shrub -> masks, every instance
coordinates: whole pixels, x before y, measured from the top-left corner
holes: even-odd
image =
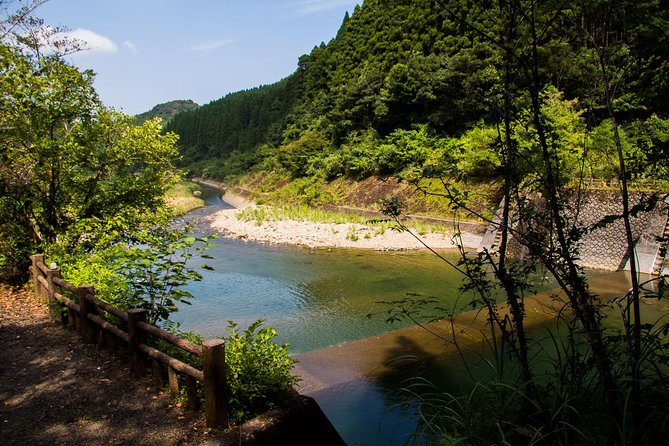
[[[277,332],[269,327],[261,327],[264,321],[258,320],[250,325],[246,330],[241,331],[236,323],[229,321],[227,330],[229,334],[226,338],[226,358],[228,383],[230,391],[230,415],[235,421],[242,422],[270,409],[290,395],[299,379],[289,374],[295,362],[288,354],[287,344],[277,345],[271,340],[277,336]]]

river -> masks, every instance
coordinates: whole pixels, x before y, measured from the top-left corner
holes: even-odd
[[[452,351],[446,353],[441,342],[433,352],[434,340],[423,330],[401,329],[415,325],[409,321],[386,322],[392,305],[386,303],[410,297],[412,301],[431,297],[442,310],[434,310],[422,316],[421,320],[426,321],[447,311],[457,313],[468,308],[469,297],[460,295],[461,275],[433,255],[423,252],[381,252],[347,249],[311,249],[263,244],[220,237],[208,253],[214,258],[205,262],[215,270],[202,270],[203,280],[189,285],[187,289],[195,296],[191,305],[182,305],[175,318],[183,330],[191,330],[208,338],[224,336],[227,321],[231,320],[244,327],[258,319],[278,330],[278,343],[288,343],[291,354],[301,361],[296,368],[303,380],[299,390],[315,398],[335,427],[349,445],[403,445],[415,428],[415,406],[405,404],[397,392],[409,368],[388,366],[394,357],[419,352],[433,363],[438,362],[442,374],[449,377],[451,387],[457,383],[463,373],[459,359]],[[206,187],[203,194],[207,205],[187,217],[205,220],[212,212],[229,206],[221,200],[219,190]],[[619,294],[629,287],[624,272],[599,277],[597,288]],[[203,235],[212,231],[207,224],[199,224],[195,230]],[[551,318],[547,317],[537,322],[538,331]],[[452,261],[457,261],[457,253],[444,253]],[[551,288],[551,283],[539,283],[543,289]]]
[[[430,253],[413,251],[382,252],[350,249],[311,249],[257,243],[220,237],[208,252],[214,259],[198,261],[213,267],[213,271],[201,270],[203,280],[191,284],[186,288],[196,297],[191,306],[182,306],[174,319],[185,329],[194,331],[208,337],[223,336],[228,319],[245,326],[260,318],[279,332],[278,342],[289,343],[292,355],[371,336],[411,325],[410,321],[386,323],[390,306],[384,302],[401,300],[409,294],[416,299],[435,298],[440,306],[458,311],[467,305],[467,299],[460,296],[461,275]],[[202,219],[216,210],[228,206],[218,198],[218,189],[205,188],[204,195],[207,205],[189,216]],[[201,234],[211,230],[205,224],[196,228]],[[447,254],[451,261],[457,261],[457,253]],[[428,312],[422,320],[438,314]]]

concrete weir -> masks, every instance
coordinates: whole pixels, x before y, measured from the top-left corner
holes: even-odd
[[[294,371],[302,380],[299,385],[299,392],[314,399],[346,443],[350,445],[380,444],[393,446],[410,443],[417,426],[417,407],[405,403],[414,391],[418,394],[444,391],[457,393],[467,390],[471,384],[468,371],[481,379],[494,374],[488,362],[489,344],[484,338],[489,332],[486,327],[486,314],[481,311],[468,311],[457,316],[453,322],[446,320],[394,331],[297,355],[298,362]],[[526,327],[532,340],[550,346],[551,339],[547,330],[556,328],[555,317],[564,307],[564,297],[557,290],[526,298]],[[629,272],[614,272],[592,277],[589,281],[591,290],[605,302],[625,295],[630,287]],[[648,315],[669,314],[669,305],[664,300],[644,299],[643,311],[656,312]],[[416,384],[405,392],[399,392],[410,382]],[[419,376],[426,380],[406,381]],[[428,383],[434,383],[437,387],[431,388]],[[617,310],[612,310],[613,320]],[[457,345],[453,342],[454,332]]]
[[[443,320],[429,323],[422,327],[416,326],[309,352],[296,356],[298,363],[293,371],[302,379],[299,388],[299,393],[314,396],[318,402],[318,393],[330,387],[355,380],[383,378],[393,374],[402,374],[402,368],[409,363],[400,359],[412,357],[411,365],[415,367],[416,361],[427,363],[439,357],[455,357],[458,353],[457,349],[471,349],[481,345],[486,323],[486,315],[480,311],[469,311],[456,316],[454,322]],[[526,325],[529,329],[542,326],[551,322],[564,305],[563,296],[557,291],[541,293],[526,299]],[[630,289],[629,273],[617,272],[594,277],[589,280],[591,290],[605,300],[623,296]],[[458,346],[453,342],[453,332],[457,335]]]

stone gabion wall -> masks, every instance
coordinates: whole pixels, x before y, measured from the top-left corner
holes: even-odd
[[[627,244],[623,220],[619,219],[605,227],[596,229],[583,237],[579,246],[580,258],[580,265],[587,268],[610,270],[618,270],[623,269],[628,259],[627,252]],[[579,227],[590,227],[610,215],[621,215],[623,208],[619,192],[613,191],[592,190],[587,192],[580,204],[578,215],[570,215],[571,222],[575,219]],[[640,238],[648,242],[655,243],[656,239],[662,235],[667,222],[668,207],[666,203],[660,201],[653,211],[641,213],[631,221],[635,239]],[[634,206],[642,200],[643,195],[638,193],[630,194],[630,206]]]
[[[626,236],[623,219],[619,218],[608,225],[587,231],[582,237],[579,244],[579,264],[586,268],[613,271],[625,269],[628,260]],[[619,192],[612,190],[588,190],[581,198],[574,197],[572,205],[564,213],[568,225],[583,229],[591,228],[608,216],[622,216],[623,207]],[[660,245],[656,239],[662,236],[668,223],[669,204],[665,201],[660,201],[652,211],[641,212],[631,220],[635,240],[638,240],[637,253],[644,259],[639,259],[651,272],[654,262],[654,257]],[[512,239],[509,247],[511,255],[522,259],[526,254],[526,248]],[[490,237],[486,234],[480,248],[490,249],[495,241],[496,225],[491,225],[489,229]],[[630,197],[630,208],[639,203],[647,196],[640,193],[632,193]]]

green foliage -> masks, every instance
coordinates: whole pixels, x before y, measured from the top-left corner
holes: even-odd
[[[118,308],[126,310],[133,308],[127,301],[125,293],[127,286],[126,280],[115,271],[112,266],[116,260],[114,255],[108,250],[93,253],[86,255],[69,255],[65,257],[58,256],[53,248],[48,250],[49,258],[56,262],[60,269],[62,277],[68,282],[76,286],[91,285],[95,286],[95,293],[97,298]]]
[[[208,247],[209,237],[200,237],[188,236],[186,230],[166,230],[159,228],[153,228],[149,231],[143,231],[138,234],[135,245],[115,247],[113,254],[115,270],[119,276],[124,278],[125,288],[122,298],[125,308],[143,308],[147,310],[147,320],[151,323],[157,324],[168,320],[170,315],[178,310],[177,304],[190,304],[189,300],[193,297],[191,293],[180,288],[188,282],[201,280],[201,274],[188,263],[193,257],[210,258],[204,252]],[[203,268],[210,269],[204,263]]]
[[[27,47],[11,46],[0,41],[0,130],[0,240],[15,240],[4,243],[5,253],[0,269],[11,276],[11,271],[25,271],[27,254],[36,251],[40,243],[53,243],[83,220],[124,218],[137,224],[162,207],[164,192],[178,179],[178,172],[172,164],[178,155],[176,145],[177,136],[172,133],[163,134],[159,120],[146,121],[142,126],[135,126],[132,118],[105,108],[100,102],[93,87],[93,72],[82,72],[55,54],[32,53]]]
[[[627,169],[633,176],[659,179],[667,179],[667,156],[669,148],[669,119],[663,119],[653,115],[644,121],[634,121],[618,127],[619,134]],[[606,120],[590,132],[588,141],[592,152],[593,165],[597,170],[598,175],[593,176],[606,178],[618,176],[618,170],[615,164],[616,157],[614,137],[611,122]]]
[[[307,173],[311,160],[327,150],[329,143],[323,134],[315,130],[309,130],[301,133],[298,139],[286,143],[280,146],[277,151],[277,157],[279,165],[296,177],[302,177]]]
[[[289,357],[286,344],[279,346],[272,341],[277,335],[276,331],[269,327],[262,327],[263,321],[258,320],[242,331],[236,323],[230,321],[227,328],[228,334],[226,338],[226,362],[228,374],[228,385],[230,389],[230,412],[233,419],[242,422],[270,409],[285,399],[291,394],[298,379],[290,374],[295,361]]]
[[[48,246],[45,254],[49,260],[58,263],[63,278],[76,286],[88,284],[95,286],[96,296],[102,300],[126,311],[133,308],[147,308],[149,323],[169,324],[169,316],[178,309],[177,304],[188,304],[192,296],[181,288],[189,282],[201,280],[199,268],[210,269],[206,264],[195,265],[196,260],[210,258],[206,253],[213,237],[196,237],[189,235],[190,228],[168,229],[166,219],[159,219],[146,227],[136,227],[132,221],[119,218],[108,221],[90,219],[79,222],[57,242]]]
[[[471,175],[477,177],[485,177],[495,173],[499,170],[500,164],[497,147],[499,137],[496,128],[485,126],[481,123],[464,134],[457,141],[457,146],[456,165],[457,169],[465,175]]]
[[[373,130],[349,135],[347,141],[338,149],[329,148],[313,152],[307,156],[302,152],[298,152],[304,157],[293,163],[282,162],[282,166],[294,177],[302,177],[321,178],[330,180],[342,176],[358,179],[362,179],[374,175],[390,175],[405,171],[429,169],[439,173],[449,170],[453,157],[453,146],[451,140],[438,137],[426,125],[410,130],[397,130],[382,138]],[[280,162],[286,158],[285,152],[295,152],[295,144],[289,143],[288,145],[279,147],[277,151]]]
[[[584,161],[585,125],[581,117],[583,111],[577,109],[578,100],[565,100],[562,93],[552,86],[546,86],[540,95],[541,105],[540,120],[546,131],[547,142],[551,151],[551,155],[556,162],[555,169],[562,182],[568,182],[571,178],[579,176],[579,171]],[[518,175],[522,177],[528,175],[532,178],[543,175],[543,156],[539,139],[531,108],[527,107],[520,111],[518,119],[513,122],[513,140],[517,143]]]
[[[299,178],[276,190],[272,195],[273,199],[286,204],[291,203],[311,205],[316,205],[320,203],[321,195],[325,185],[324,181],[318,178],[303,177]]]

